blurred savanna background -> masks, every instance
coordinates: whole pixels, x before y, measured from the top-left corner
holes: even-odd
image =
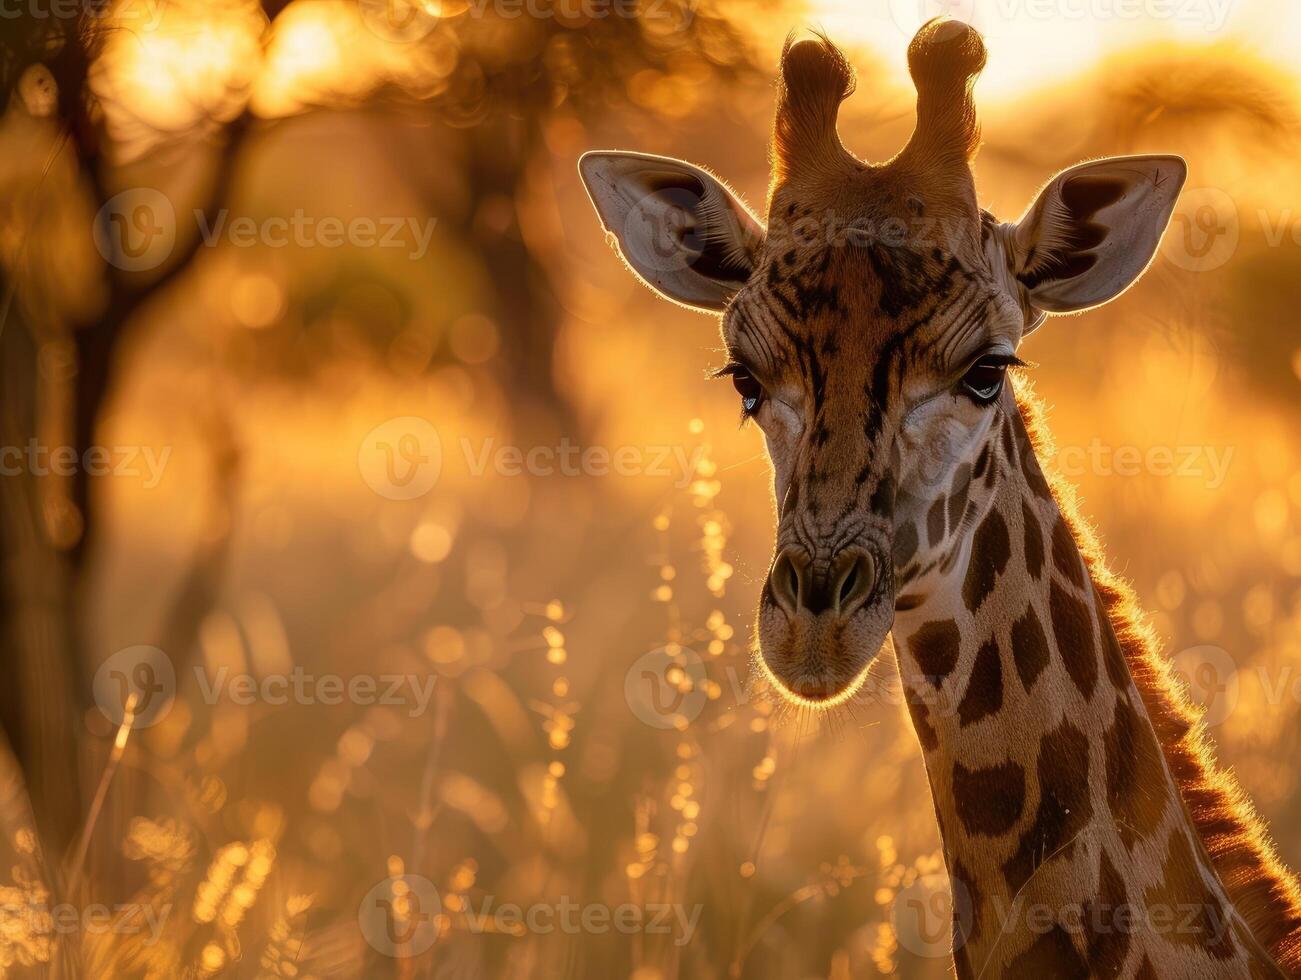
[[[1025,344],[1037,392],[1049,402],[1061,469],[1077,482],[1118,568],[1134,581],[1230,763],[1272,827],[1284,860],[1301,864],[1296,758],[1301,745],[1301,532],[1298,145],[1300,9],[1259,0],[1153,2],[604,0],[20,0],[0,10],[0,641],[5,667],[0,692],[0,975],[19,977],[945,977],[950,972],[943,864],[920,756],[886,658],[857,702],[829,717],[776,713],[749,679],[750,617],[771,554],[771,477],[754,427],[738,428],[735,392],[706,374],[721,363],[716,322],[655,299],[609,250],[574,168],[586,148],[637,148],[706,164],[762,209],[776,56],[788,30],[819,26],[852,54],[860,85],[840,116],[843,140],[863,158],[883,160],[904,144],[913,120],[904,49],[917,26],[937,13],[969,18],[986,34],[991,62],[977,87],[985,140],[975,165],[983,206],[1011,220],[1056,169],[1107,153],[1180,152],[1190,163],[1189,184],[1158,259],[1140,284],[1104,310],[1051,322]]]

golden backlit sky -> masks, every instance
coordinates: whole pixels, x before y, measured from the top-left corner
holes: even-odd
[[[266,53],[259,58],[257,37],[263,27],[258,15],[237,4],[177,3],[154,22],[132,25],[106,59],[118,70],[101,73],[96,86],[113,104],[131,105],[124,119],[110,111],[110,122],[122,143],[131,145],[132,128],[142,123],[157,130],[181,130],[201,111],[224,118],[238,108],[238,93],[251,85],[253,107],[259,116],[289,115],[325,96],[358,95],[387,79],[428,89],[454,68],[456,59],[434,45],[412,59],[413,47],[389,41],[365,28],[355,6],[335,0],[312,2],[293,4],[278,18]],[[893,77],[904,78],[907,44],[921,22],[943,13],[969,20],[984,33],[990,53],[989,63],[978,84],[981,96],[988,101],[1012,100],[1033,87],[1075,74],[1103,57],[1129,46],[1161,41],[1214,45],[1228,42],[1247,54],[1291,69],[1292,54],[1301,44],[1301,4],[1264,0],[809,0],[807,13],[778,15],[763,23],[749,22],[774,53],[790,27],[810,26],[824,29],[836,42],[875,54]]]
[[[1229,41],[1265,59],[1290,67],[1301,39],[1301,4],[1276,0],[866,0],[812,0],[810,20],[840,42],[861,44],[875,51],[886,63],[902,70],[906,63],[906,45],[919,25],[934,15],[944,14],[970,21],[984,33],[990,53],[988,66],[979,83],[982,93],[999,98],[1013,96],[1028,85],[1074,73],[1109,52],[1135,44],[1164,40],[1212,44]]]

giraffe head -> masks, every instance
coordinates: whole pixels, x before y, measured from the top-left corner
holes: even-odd
[[[775,552],[758,611],[760,663],[782,692],[798,702],[833,703],[852,692],[884,642],[905,585],[911,601],[926,584],[918,570],[951,565],[968,553],[974,515],[993,481],[980,478],[999,451],[996,418],[1016,408],[1004,377],[1023,338],[1051,313],[1070,313],[1109,301],[1137,280],[1153,256],[1187,171],[1178,156],[1135,156],[1082,163],[1051,178],[1020,220],[1002,224],[978,206],[970,164],[979,136],[971,87],[987,56],[979,33],[960,22],[938,19],[923,26],[910,45],[907,61],[918,93],[916,127],[906,146],[887,163],[863,163],[841,144],[836,123],[839,106],[853,89],[853,72],[842,54],[823,37],[788,43],[783,53],[773,134],[767,221],[762,223],[723,182],[699,167],[669,158],[626,152],[590,152],[580,160],[580,171],[597,212],[628,265],[658,293],[687,307],[721,314],[727,362],[718,373],[736,386],[744,415],[762,429],[772,465],[778,514]]]

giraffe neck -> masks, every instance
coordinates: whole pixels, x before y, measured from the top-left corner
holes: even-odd
[[[904,689],[924,755],[954,895],[954,955],[959,977],[1244,977],[1281,975],[1231,904],[1184,805],[1105,608],[1067,523],[1037,466],[1019,411],[1009,397],[991,450],[954,496],[937,502],[923,518],[919,538],[941,538],[958,524],[971,529],[955,554],[906,569],[893,631]]]

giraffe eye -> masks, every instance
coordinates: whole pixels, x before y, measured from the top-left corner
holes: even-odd
[[[764,395],[763,387],[746,369],[738,366],[731,373],[732,382],[742,401],[742,412],[745,417],[749,417],[755,414],[762,402]]]
[[[963,377],[961,384],[962,391],[978,404],[983,405],[991,404],[999,394],[1003,385],[1008,364],[1006,360],[989,357],[983,357],[972,366]]]

